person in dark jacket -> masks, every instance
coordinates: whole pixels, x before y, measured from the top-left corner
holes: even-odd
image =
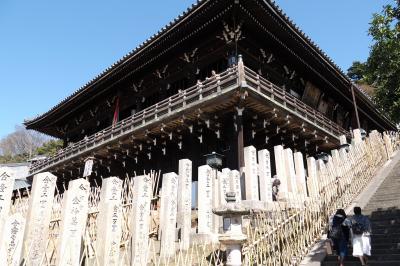
[[[340,266],[343,266],[344,260],[347,255],[348,251],[348,244],[350,236],[350,226],[351,222],[347,219],[347,215],[343,209],[338,209],[333,217],[330,218],[329,225],[328,238],[332,241],[334,250],[336,250]]]

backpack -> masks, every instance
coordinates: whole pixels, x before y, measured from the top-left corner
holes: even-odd
[[[352,228],[353,234],[358,235],[362,235],[365,231],[364,225],[361,223],[356,221],[355,220],[353,224],[352,222]]]
[[[332,239],[341,239],[344,237],[344,233],[342,228],[343,218],[342,218],[335,216],[334,216],[332,224],[332,227],[329,233],[329,237]]]

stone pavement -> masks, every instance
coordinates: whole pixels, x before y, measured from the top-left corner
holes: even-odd
[[[390,161],[387,162],[371,181],[370,183],[346,210],[346,213],[353,215],[352,207],[359,206],[363,209],[363,213],[369,216],[371,220],[373,233],[372,238],[372,255],[368,264],[370,266],[374,265],[378,266],[392,265],[400,266],[400,152],[397,152]],[[326,256],[324,247],[325,239],[318,242],[301,264],[305,266],[318,266],[316,265],[331,266],[338,265],[337,256]],[[350,256],[346,259],[345,266],[361,265],[358,259]],[[351,249],[349,253],[351,256]]]

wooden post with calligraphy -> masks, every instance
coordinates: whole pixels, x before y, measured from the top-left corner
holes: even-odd
[[[295,171],[294,164],[293,152],[292,151],[290,148],[287,148],[283,150],[285,165],[286,169],[286,173],[288,178],[288,189],[292,196],[298,195],[297,194],[298,190],[297,189],[297,184]]]
[[[309,194],[309,196],[314,197],[316,198],[320,196],[319,194],[320,190],[320,185],[318,179],[317,168],[315,159],[312,157],[308,157],[307,160],[307,166],[308,174],[307,183]]]
[[[82,178],[69,181],[68,189],[64,194],[64,199],[61,217],[59,240],[57,250],[56,265],[61,266],[67,265],[78,266],[80,265],[82,239],[86,224],[88,212],[88,200],[90,189],[90,185],[88,181]]]
[[[299,194],[305,197],[307,197],[307,189],[305,173],[304,165],[303,156],[301,152],[295,152],[294,154],[295,170],[297,185],[298,190]]]
[[[236,196],[235,198],[237,203],[242,201],[241,187],[240,176],[240,172],[237,170],[231,170],[229,174],[230,186],[231,191],[235,192]]]
[[[191,222],[191,202],[192,192],[191,188],[192,180],[192,162],[187,159],[179,160],[179,169],[178,192],[177,220],[177,228],[180,233],[181,249],[184,250],[188,250],[190,242]]]
[[[87,157],[85,161],[83,177],[87,177],[91,175],[92,174],[94,159],[93,157],[88,157],[88,159]]]
[[[6,168],[5,171],[0,172],[0,234],[2,232],[5,220],[6,220],[9,214],[11,202],[11,198],[14,184],[14,179],[15,179],[12,173],[11,169]]]
[[[245,173],[245,199],[248,200],[259,200],[259,195],[258,176],[257,155],[256,148],[253,146],[249,146],[244,148]]]
[[[133,199],[132,211],[133,215],[131,224],[132,232],[132,254],[131,265],[147,265],[147,260],[149,252],[148,247],[149,238],[150,218],[150,208],[152,193],[152,179],[147,175],[143,175],[141,176],[137,176],[134,178],[133,195]]]
[[[268,202],[272,202],[272,186],[271,171],[270,158],[270,154],[268,150],[264,149],[259,151],[258,152],[259,169],[260,191],[260,200],[263,201]]]
[[[33,180],[32,189],[26,221],[30,221],[25,224],[24,236],[23,251],[23,256],[27,265],[40,265],[45,254],[47,241],[49,233],[49,225],[50,221],[57,177],[50,173],[46,172],[47,173],[40,173],[34,176]]]
[[[211,173],[212,177],[211,179],[212,181],[212,209],[218,207],[220,202],[220,196],[219,198],[220,190],[219,177],[219,173],[217,169],[213,169]],[[215,234],[217,234],[219,231],[220,226],[222,225],[222,221],[221,216],[218,216],[214,214],[212,214],[212,225],[211,232]]]
[[[286,198],[288,197],[288,183],[289,181],[286,172],[286,170],[284,158],[283,146],[281,145],[276,145],[278,146],[274,146],[274,155],[276,171],[277,178],[280,180],[279,195],[279,199]]]
[[[212,178],[213,176],[211,167],[207,165],[203,165],[198,168],[198,234],[210,234],[213,226],[213,218],[212,207],[213,203],[212,198],[213,181]]]
[[[122,231],[122,207],[121,202],[122,180],[117,177],[110,177],[103,180],[101,189],[99,207],[99,213],[97,219],[97,225],[96,256],[98,259],[98,263],[100,266],[113,265],[119,265],[120,243]]]
[[[230,192],[234,192],[233,191],[231,188],[230,175],[231,171],[229,168],[225,168],[220,172],[218,173],[219,185],[219,206],[216,207],[218,207],[227,203],[226,200],[226,193]]]
[[[175,253],[176,249],[175,244],[176,222],[177,214],[177,204],[178,178],[177,174],[172,172],[163,175],[162,188],[161,200],[161,204],[160,208],[165,209],[160,213],[164,214],[160,217],[161,237],[161,250],[160,254],[161,258],[165,258],[172,257]]]
[[[23,240],[25,225],[25,219],[20,213],[16,213],[6,218],[3,231],[0,237],[0,256],[1,260],[4,264],[2,265],[16,266],[20,266],[22,248],[23,246]]]

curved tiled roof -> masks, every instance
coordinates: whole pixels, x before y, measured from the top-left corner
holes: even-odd
[[[209,0],[198,0],[174,19],[167,24],[163,27],[156,33],[151,36],[132,50],[127,54],[107,68],[99,74],[93,78],[70,95],[51,108],[51,109],[44,113],[39,115],[33,119],[25,120],[24,124],[26,125],[31,123],[44,117],[50,113],[54,111],[73,98],[78,96],[85,91],[96,82],[106,76],[112,71],[116,69],[122,65],[128,62],[133,56],[137,54],[153,41],[165,33],[185,18],[204,2],[211,1]]]
[[[360,96],[364,98],[364,100],[378,112],[380,116],[386,120],[389,124],[393,123],[376,107],[375,103],[371,97],[371,96],[367,94],[364,90],[352,82],[352,81],[344,72],[317,44],[294,23],[279,6],[274,0],[262,0],[265,2],[269,2],[276,12],[281,15],[281,16],[286,22],[289,25],[303,38],[307,40],[308,44],[310,44],[312,48],[316,50],[318,54],[322,56],[324,60],[326,60],[330,66],[334,68],[340,75],[343,79],[349,83],[349,85],[353,83],[354,86],[359,93]]]
[[[84,85],[69,96],[64,99],[48,111],[40,115],[33,119],[27,120],[23,124],[29,125],[43,118],[64,105],[74,98],[78,97],[89,90],[94,84],[107,76],[117,69],[130,61],[133,57],[137,55],[158,38],[165,34],[174,27],[205,4],[214,1],[212,0],[198,0],[173,20],[127,54]],[[350,85],[351,81],[343,71],[326,53],[287,16],[274,0],[253,0],[255,1],[259,1],[272,7],[273,9],[287,24],[299,37],[304,39],[309,46],[327,62],[327,65],[337,72],[342,79]],[[379,114],[390,123],[391,123],[375,106],[371,98],[357,86],[355,86],[360,95],[370,106],[374,107]]]
[[[316,49],[319,54],[323,56],[325,60],[326,60],[338,71],[346,80],[350,82],[351,81],[347,77],[343,71],[317,44],[305,33],[294,23],[278,5],[275,1],[271,0],[273,1],[266,0],[271,3],[273,8],[274,8],[291,27],[294,28],[299,35],[308,41],[309,44],[315,49]]]

